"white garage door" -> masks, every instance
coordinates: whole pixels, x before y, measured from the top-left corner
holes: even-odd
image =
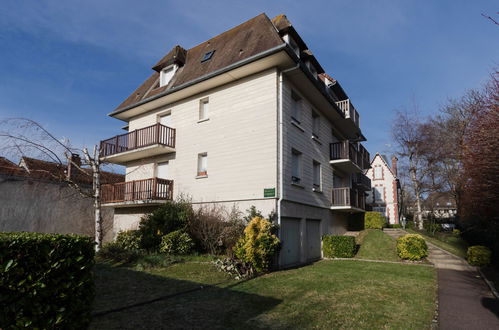
[[[281,262],[281,266],[289,266],[300,263],[300,219],[281,218],[280,234],[280,238],[282,244],[280,254]]]
[[[307,258],[310,262],[310,260],[315,260],[321,258],[321,245],[320,224],[320,220],[308,220],[308,218],[306,222],[307,244],[306,248],[307,252]]]

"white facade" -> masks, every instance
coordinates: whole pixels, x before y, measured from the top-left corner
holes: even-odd
[[[392,166],[390,167],[384,158],[378,153],[374,157],[371,163],[371,167],[366,174],[371,180],[372,189],[368,194],[366,202],[372,209],[374,211],[382,213],[387,219],[389,224],[399,224],[398,203],[398,180],[396,175],[397,171],[396,165],[397,159],[392,157]]]

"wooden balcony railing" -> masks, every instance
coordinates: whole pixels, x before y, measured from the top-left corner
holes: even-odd
[[[361,209],[365,209],[365,194],[362,192],[352,188],[347,187],[343,188],[332,188],[332,206],[348,206],[357,208]]]
[[[369,154],[365,148],[361,145],[359,145],[359,150],[355,149],[357,148],[347,140],[344,141],[330,144],[330,160],[346,159],[350,160],[362,169],[367,169],[370,165],[369,158]]]
[[[101,202],[105,203],[133,201],[146,200],[171,200],[173,196],[173,180],[170,180],[158,178],[149,178],[151,179],[136,180],[134,181],[122,182],[114,184],[106,184],[101,186],[101,191],[102,195]]]
[[[360,123],[360,118],[358,113],[355,108],[348,98],[344,100],[336,102],[337,106],[338,106],[345,116],[345,118],[349,118],[354,122],[357,127],[359,127]]]
[[[356,173],[353,177],[353,183],[360,189],[364,191],[372,189],[371,188],[371,181],[365,174],[361,173]]]
[[[175,149],[175,137],[176,133],[175,129],[162,125],[158,123],[147,127],[135,130],[131,132],[120,135],[114,137],[100,142],[100,153],[101,157],[108,156],[156,144],[164,145]]]

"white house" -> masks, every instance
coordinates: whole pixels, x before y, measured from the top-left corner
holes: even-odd
[[[187,50],[177,45],[154,66],[152,75],[109,115],[127,123],[128,132],[100,142],[103,160],[127,166],[126,183],[103,186],[104,205],[115,208],[115,231],[135,227],[141,216],[165,200],[184,194],[191,196],[194,204],[217,203],[236,206],[243,211],[253,205],[265,215],[275,210],[280,228],[279,235],[283,244],[280,255],[280,266],[288,266],[321,258],[321,236],[325,234],[344,234],[350,222],[365,211],[365,192],[370,189],[369,181],[362,171],[369,167],[369,154],[360,142],[365,140],[359,125],[359,116],[339,82],[327,75],[308,47],[285,16],[280,15],[271,20],[264,13],[234,28]]]
[[[382,213],[387,219],[390,224],[399,224],[399,206],[400,184],[397,175],[397,159],[394,155],[391,160],[391,168],[388,164],[386,157],[376,153],[376,154],[371,162],[371,168],[367,170],[366,175],[371,181],[372,189],[368,194],[366,203],[371,210]]]

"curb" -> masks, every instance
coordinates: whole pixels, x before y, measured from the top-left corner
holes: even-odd
[[[361,261],[365,262],[382,263],[398,264],[405,265],[423,266],[428,267],[434,267],[434,265],[425,263],[409,262],[388,261],[380,260],[363,259],[355,258],[323,258],[323,260],[328,260],[333,261],[337,260],[342,261]]]
[[[488,286],[495,297],[497,299],[499,299],[499,294],[495,288],[493,283],[486,278],[486,277],[480,268],[478,268],[478,271],[481,277],[485,282]]]

